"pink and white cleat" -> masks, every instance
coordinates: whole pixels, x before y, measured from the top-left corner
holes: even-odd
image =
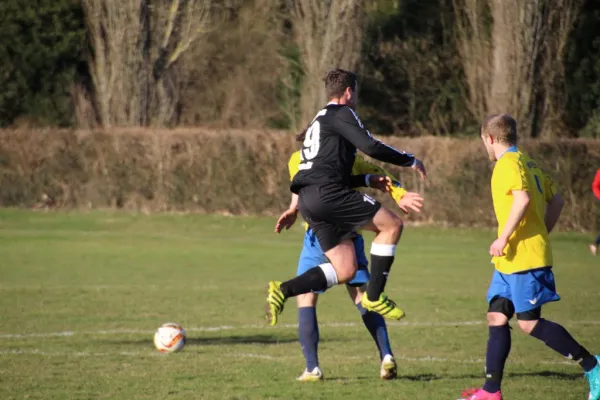
[[[466,389],[461,394],[462,397],[457,400],[503,400],[501,391],[496,392],[494,393],[490,393],[482,389]]]

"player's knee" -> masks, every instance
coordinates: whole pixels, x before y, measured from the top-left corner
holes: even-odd
[[[518,325],[520,329],[524,332],[529,335],[533,330],[537,323],[537,321],[528,321],[518,320]]]
[[[325,253],[326,257],[330,260],[337,277],[337,284],[346,283],[353,279],[358,269],[354,244],[351,240],[346,240]]]
[[[518,324],[520,329],[526,333],[530,335],[533,330],[541,317],[541,307],[531,310],[517,313]]]
[[[490,301],[487,316],[488,326],[501,326],[507,324],[509,320],[513,317],[515,310],[512,302],[506,298],[497,296]]]
[[[336,270],[339,284],[340,283],[346,283],[350,281],[355,277],[357,270],[356,266],[348,265],[343,265],[335,269]]]
[[[380,231],[393,241],[398,242],[401,236],[403,229],[403,223],[402,219],[393,213],[389,212],[389,219],[385,225],[385,228]]]
[[[403,229],[403,223],[402,219],[397,216],[394,215],[394,219],[393,224],[391,231],[392,235],[398,240],[400,239]]]
[[[487,315],[487,320],[488,326],[502,326],[507,324],[509,320],[506,315],[502,313],[494,312],[488,312]]]

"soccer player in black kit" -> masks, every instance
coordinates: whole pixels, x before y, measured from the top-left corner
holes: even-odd
[[[302,146],[300,170],[293,179],[290,190],[299,195],[299,210],[317,237],[320,245],[330,263],[321,264],[299,276],[283,283],[276,281],[269,282],[266,309],[266,318],[271,325],[275,325],[287,299],[305,293],[324,290],[334,285],[346,283],[352,279],[358,267],[352,240],[360,228],[377,233],[371,248],[371,279],[361,302],[365,309],[376,312],[389,319],[401,319],[406,314],[383,293],[394,258],[396,245],[400,238],[403,226],[401,219],[368,195],[357,192],[351,187],[370,186],[380,177],[351,175],[357,148],[366,154],[381,161],[415,169],[423,178],[427,177],[422,162],[410,154],[399,151],[376,140],[362,124],[354,110],[357,98],[357,76],[352,72],[340,69],[329,71],[325,79],[325,87],[329,102],[315,117],[309,126]],[[285,225],[287,216],[283,214],[279,222]]]

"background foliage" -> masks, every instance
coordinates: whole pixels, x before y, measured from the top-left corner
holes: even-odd
[[[321,79],[326,70],[335,66],[355,69],[361,73],[361,116],[379,134],[417,135],[460,135],[475,132],[482,113],[504,110],[520,115],[525,136],[560,137],[597,137],[600,132],[600,3],[592,0],[527,1],[463,0],[354,0],[346,2],[324,2],[313,0],[127,0],[121,3],[102,0],[5,0],[0,5],[0,126],[24,126],[92,127],[103,126],[180,126],[203,125],[226,127],[300,129],[314,112],[315,105],[322,103]],[[518,33],[508,47],[495,28],[507,12],[522,15],[513,28]],[[496,92],[500,86],[521,94],[511,100]],[[497,72],[491,60],[504,65],[505,76]],[[507,64],[509,58],[520,62],[514,65]],[[540,30],[531,31],[532,20]],[[524,77],[523,68],[534,73]]]

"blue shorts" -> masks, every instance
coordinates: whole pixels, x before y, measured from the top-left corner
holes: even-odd
[[[551,267],[547,267],[510,274],[505,274],[495,270],[488,290],[487,297],[488,304],[496,297],[502,297],[512,301],[516,313],[526,312],[537,308],[547,303],[560,300],[560,296],[556,292],[554,276]]]
[[[297,275],[301,275],[308,270],[318,265],[329,262],[325,256],[320,246],[317,238],[313,231],[309,227],[304,236],[304,241],[298,264]],[[364,247],[364,238],[359,233],[354,240],[354,243],[358,266],[358,269],[354,278],[348,285],[355,286],[361,286],[369,281],[370,275],[368,269],[368,261],[365,254]]]

